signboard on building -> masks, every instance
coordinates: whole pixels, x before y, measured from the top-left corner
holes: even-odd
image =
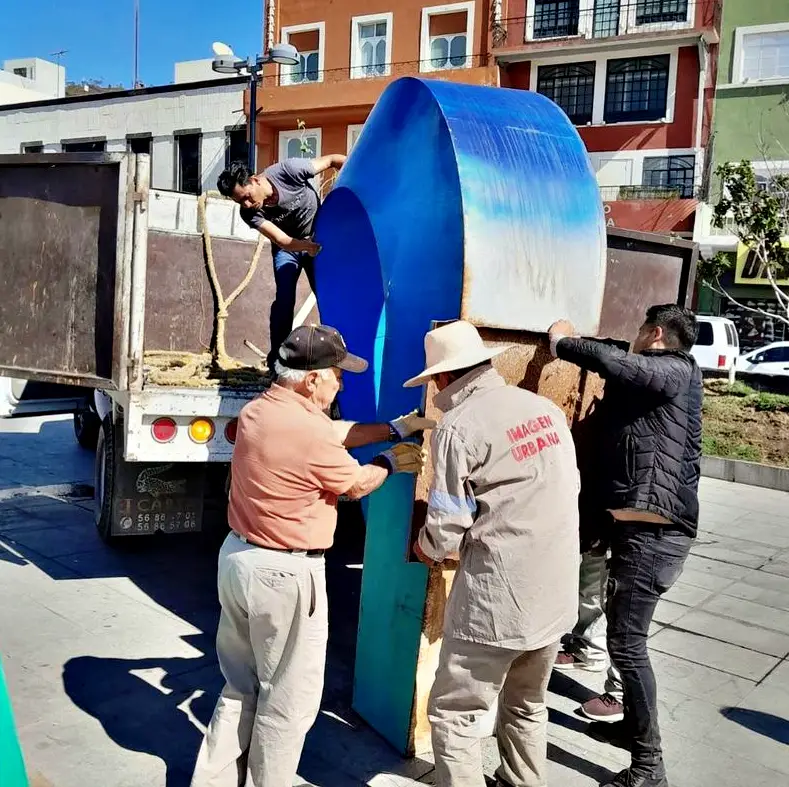
[[[755,250],[740,242],[737,248],[735,275],[735,283],[766,286],[770,286],[770,282],[767,276],[765,265],[758,259]],[[789,270],[786,275],[777,281],[780,286],[789,286]],[[785,238],[781,243],[784,248],[789,249],[789,238]]]

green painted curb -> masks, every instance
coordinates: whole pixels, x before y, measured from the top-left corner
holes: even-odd
[[[2,666],[0,661],[0,787],[28,787],[28,781],[25,770],[21,749],[17,737],[10,700],[6,687]]]

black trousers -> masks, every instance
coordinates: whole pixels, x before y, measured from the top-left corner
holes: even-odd
[[[656,681],[647,650],[648,632],[658,600],[678,579],[690,549],[691,537],[679,531],[646,523],[630,523],[616,522],[612,529],[611,554],[606,602],[608,650],[611,660],[621,674],[625,709],[624,727],[631,744],[633,771],[640,774],[659,776],[664,772],[660,735],[658,723]]]

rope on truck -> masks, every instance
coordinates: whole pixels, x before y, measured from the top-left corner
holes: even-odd
[[[241,364],[226,353],[225,339],[226,325],[229,307],[248,286],[257,268],[265,243],[263,236],[259,234],[255,250],[247,271],[243,279],[227,298],[224,297],[217,272],[213,252],[212,241],[207,221],[207,201],[209,196],[225,199],[216,191],[202,192],[198,199],[197,206],[200,229],[202,234],[205,259],[209,275],[209,279],[216,299],[217,307],[215,315],[215,340],[212,354],[216,365],[223,369],[237,368]]]

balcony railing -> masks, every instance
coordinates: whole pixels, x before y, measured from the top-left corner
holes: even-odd
[[[631,185],[621,185],[617,186],[600,186],[601,200],[605,202],[620,201],[670,200],[689,199],[698,199],[698,189],[694,187],[680,186],[653,186]]]
[[[491,56],[476,54],[464,56],[461,63],[456,57],[452,63],[448,60],[422,60],[393,62],[370,65],[311,71],[307,73],[308,77],[296,82],[284,68],[280,75],[266,75],[258,83],[263,87],[272,87],[281,86],[297,90],[307,85],[324,84],[333,84],[388,79],[423,73],[439,79],[443,73],[459,73],[466,69],[485,67],[491,62]]]
[[[637,34],[712,28],[719,29],[722,0],[597,0],[587,5],[580,0],[553,0],[549,2],[534,0],[534,13],[529,16],[504,19],[492,22],[493,50],[514,47],[527,43],[566,38],[602,39]]]

